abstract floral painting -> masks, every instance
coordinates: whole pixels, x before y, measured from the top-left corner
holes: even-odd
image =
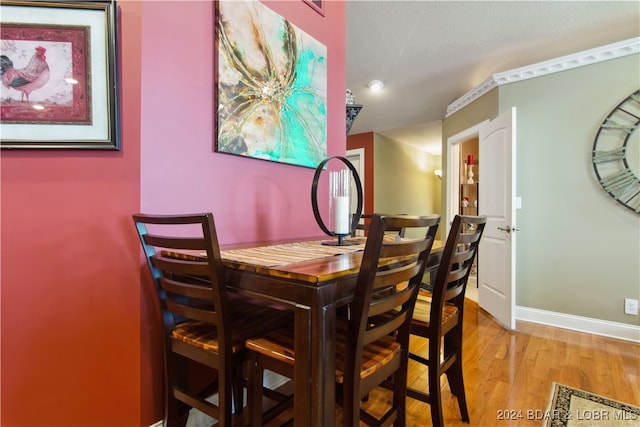
[[[218,1],[216,38],[217,46],[216,81],[217,99],[216,123],[217,133],[215,151],[314,168],[327,156],[327,137],[326,130],[327,58],[325,46],[258,1]]]

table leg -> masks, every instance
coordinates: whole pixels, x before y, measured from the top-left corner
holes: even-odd
[[[336,312],[334,306],[312,310],[307,307],[300,307],[296,310],[295,319],[295,346],[296,362],[294,368],[295,385],[294,406],[295,425],[305,427],[311,426],[326,427],[331,427],[335,425],[335,332]]]

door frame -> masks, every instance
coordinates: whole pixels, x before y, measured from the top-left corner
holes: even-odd
[[[356,148],[352,149],[346,150],[346,158],[353,157],[358,157],[360,162],[358,170],[358,173],[363,185],[364,185],[365,175],[365,169],[364,165],[365,159],[365,148]]]
[[[451,223],[454,217],[458,213],[460,194],[460,189],[458,179],[460,175],[460,148],[461,144],[474,138],[479,138],[480,130],[491,121],[487,119],[448,138],[446,148],[447,167],[445,177],[446,193],[447,201],[445,207],[445,237],[449,232]]]
[[[361,182],[363,200],[362,198],[362,213],[371,213],[366,211],[365,204],[366,191],[365,190],[365,149],[361,147],[362,148],[357,148],[346,150],[345,157],[351,162],[350,158],[358,158],[358,167],[356,168]],[[364,232],[361,230],[356,230],[356,236],[364,236]],[[363,225],[364,221],[361,217],[359,223]]]

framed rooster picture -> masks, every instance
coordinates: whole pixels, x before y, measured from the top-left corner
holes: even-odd
[[[3,0],[0,6],[0,149],[92,149],[120,150],[116,50],[116,1],[58,1],[36,2]]]

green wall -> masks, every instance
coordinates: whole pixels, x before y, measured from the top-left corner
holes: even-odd
[[[498,116],[500,112],[498,108],[499,96],[499,92],[498,88],[494,88],[455,113],[451,116],[443,121],[443,127],[442,131],[443,137],[443,156],[446,156],[446,143],[447,139],[487,119],[492,119]],[[443,158],[443,164],[446,164],[444,157]]]
[[[634,325],[640,325],[640,317],[623,314],[624,298],[640,299],[640,216],[622,207],[604,192],[595,178],[591,164],[591,153],[594,137],[603,119],[621,101],[640,87],[640,58],[637,54],[500,86],[443,121],[443,145],[445,154],[447,138],[515,106],[517,110],[517,158],[516,165],[517,195],[522,198],[522,209],[517,211],[518,233],[516,267],[516,304],[520,306]]]
[[[441,214],[441,181],[434,175],[434,170],[440,168],[440,156],[435,156],[375,133],[374,140],[374,211],[381,213],[402,213],[414,215],[435,214]]]
[[[449,174],[448,167],[449,162],[448,160],[447,143],[448,139],[486,120],[492,119],[498,116],[499,112],[498,107],[498,89],[494,88],[482,96],[478,98],[463,108],[457,111],[449,117],[443,120],[442,125],[442,158],[443,180],[443,188],[441,204],[443,208],[443,217],[453,218],[453,215],[459,212],[445,212],[448,205],[448,195],[446,189],[447,180],[454,179],[457,186],[458,180]],[[445,228],[441,226],[441,229]]]
[[[515,105],[517,109],[517,194],[522,197],[522,209],[517,212],[519,229],[517,244],[517,305],[636,325],[640,324],[639,317],[623,314],[624,298],[640,299],[640,216],[622,207],[605,193],[596,179],[591,163],[591,152],[596,132],[606,115],[621,101],[640,87],[640,65],[639,54],[624,57],[499,87],[500,112]]]

